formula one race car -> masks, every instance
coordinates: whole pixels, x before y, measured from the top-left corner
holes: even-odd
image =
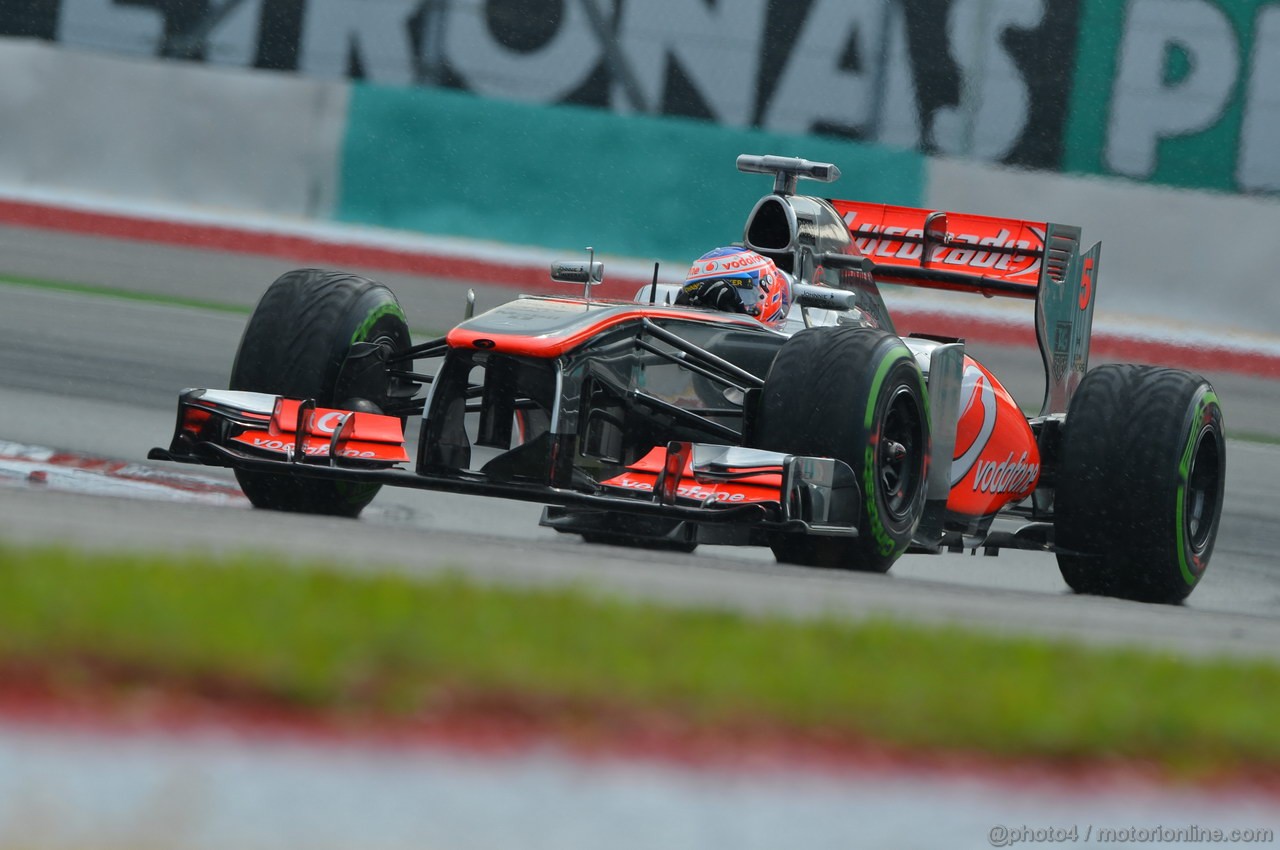
[[[388,288],[362,277],[322,270],[291,271],[272,283],[250,318],[232,369],[230,390],[184,390],[172,443],[150,458],[233,467],[245,493],[256,507],[355,517],[384,484],[510,498],[546,504],[542,524],[595,542],[691,550],[699,543],[768,545],[781,562],[884,572],[905,552],[1022,549],[1055,552],[1066,583],[1079,592],[1174,603],[1186,597],[1205,573],[1223,504],[1225,445],[1221,408],[1210,384],[1196,375],[1165,368],[1110,364],[1087,372],[1100,245],[1082,253],[1077,227],[796,195],[797,180],[834,181],[837,167],[794,158],[741,156],[739,170],[774,175],[774,188],[750,211],[741,245],[785,272],[797,308],[780,324],[766,324],[746,310],[722,311],[670,303],[671,285],[653,282],[632,302],[591,299],[604,267],[593,260],[552,264],[552,279],[582,286],[582,297],[523,297],[461,323],[439,339],[412,345],[404,313]],[[898,335],[878,289],[881,282],[1031,299],[1047,386],[1040,414],[1028,419],[989,370],[965,354],[961,340]],[[421,417],[412,470],[403,423]]]

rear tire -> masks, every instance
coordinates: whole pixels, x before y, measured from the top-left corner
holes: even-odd
[[[1151,602],[1174,603],[1184,600],[1199,582],[1209,562],[1221,517],[1225,479],[1225,440],[1222,411],[1212,386],[1200,376],[1175,369],[1109,364],[1090,371],[1082,381],[1068,409],[1055,504],[1055,534],[1060,572],[1075,592]]]
[[[779,562],[885,573],[907,548],[923,511],[930,433],[923,378],[916,360],[898,336],[875,328],[847,327],[813,327],[795,334],[783,345],[766,379],[756,423],[754,444],[760,448],[789,454],[837,458],[850,466],[863,492],[858,538],[781,534],[770,545]]]
[[[354,275],[314,269],[287,272],[272,283],[255,308],[246,327],[231,372],[230,389],[272,393],[295,399],[314,399],[319,407],[347,409],[359,399],[386,410],[386,381],[383,375],[368,374],[342,388],[343,398],[335,398],[340,371],[351,347],[358,342],[376,342],[393,351],[409,347],[411,340],[405,316],[394,294],[382,284]],[[276,510],[350,517],[356,517],[377,494],[379,486],[238,470],[235,476],[254,507]]]

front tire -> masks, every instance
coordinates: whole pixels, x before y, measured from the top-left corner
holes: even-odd
[[[393,293],[383,285],[355,275],[316,269],[303,269],[286,273],[272,283],[255,308],[246,327],[231,372],[230,389],[278,394],[293,399],[314,399],[319,407],[350,409],[354,404],[367,402],[382,410],[389,404],[385,370],[367,372],[339,387],[339,374],[353,344],[364,342],[378,343],[391,352],[409,347],[411,340],[404,313]],[[238,470],[235,477],[255,508],[349,517],[357,517],[377,493],[380,486]]]
[[[922,373],[912,354],[897,336],[877,328],[847,327],[811,327],[792,336],[778,353],[763,388],[753,443],[760,448],[796,455],[832,457],[849,464],[863,491],[858,538],[787,534],[777,536],[770,545],[779,562],[885,573],[908,547],[923,510],[930,439],[929,420]]]
[[[1204,378],[1181,370],[1143,366],[1109,364],[1090,371],[1080,385],[1068,409],[1055,503],[1055,532],[1059,566],[1066,583],[1077,592],[1151,602],[1176,603],[1185,599],[1200,581],[1209,563],[1222,512],[1225,480],[1225,439],[1222,410],[1212,387]]]

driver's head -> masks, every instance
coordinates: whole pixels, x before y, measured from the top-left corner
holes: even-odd
[[[740,247],[721,247],[707,253],[694,262],[675,303],[706,307],[724,311],[745,313],[772,327],[779,327],[786,319],[792,298],[790,278],[776,266],[772,260],[753,251]]]

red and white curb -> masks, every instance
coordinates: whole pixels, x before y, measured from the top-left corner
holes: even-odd
[[[1014,783],[886,771],[737,770],[628,759],[580,758],[550,744],[506,752],[470,752],[449,747],[320,745],[297,739],[244,737],[228,730],[102,734],[83,729],[0,723],[0,844],[25,847],[310,848],[517,848],[557,850],[730,847],[746,850],[793,847],[833,850],[855,847],[976,848],[1058,842],[1090,846],[1173,841],[1235,831],[1269,847],[1280,826],[1272,797],[1183,789]]]
[[[97,457],[84,453],[31,445],[0,441],[0,486],[28,487],[103,496],[151,499],[221,505],[248,505],[247,500],[236,483],[205,476],[174,472],[143,464]]]

